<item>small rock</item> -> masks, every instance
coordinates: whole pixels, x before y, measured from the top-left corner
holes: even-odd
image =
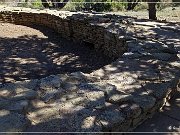
[[[163,83],[164,82],[160,83],[147,83],[143,85],[145,86],[143,86],[149,94],[154,96],[159,99],[166,98],[168,95],[172,90],[170,86],[171,83],[167,82]]]
[[[172,54],[166,53],[152,53],[152,57],[153,56],[158,59],[164,61],[168,61],[172,56]]]
[[[114,104],[118,104],[129,100],[132,98],[132,95],[128,94],[130,95],[124,94],[126,93],[120,92],[119,91],[115,93],[107,96],[107,98],[108,96],[107,101]]]
[[[150,68],[146,70],[140,74],[139,74],[138,78],[141,80],[159,80],[160,73],[159,75],[158,72],[155,70],[151,68]]]
[[[61,85],[62,81],[58,76],[52,75],[51,76],[44,78],[40,80],[40,89],[47,90],[55,88],[59,88]]]
[[[58,89],[53,89],[41,92],[39,95],[44,102],[47,103],[54,101],[56,99],[60,98],[60,95],[64,93],[66,91],[64,89],[60,88]]]
[[[68,83],[63,83],[62,88],[68,91],[73,91],[78,89],[77,85],[73,83],[67,82]]]
[[[4,109],[6,107],[10,105],[10,101],[6,99],[0,98],[0,109]]]
[[[100,83],[96,82],[98,83],[83,83],[78,86],[79,89],[86,90],[101,91],[102,91],[106,94],[110,93],[115,90],[116,90],[116,86],[106,83],[98,82]]]
[[[8,84],[0,88],[0,96],[6,98],[7,98],[15,94],[15,91],[14,91],[16,88],[14,84],[10,83],[11,84]]]
[[[102,127],[97,122],[97,118],[98,114],[91,109],[85,109],[85,108],[80,110],[69,118],[68,119],[68,131],[75,132],[98,132],[102,131]]]
[[[27,118],[34,124],[46,123],[47,122],[48,125],[48,122],[47,121],[51,121],[52,120],[60,117],[59,113],[59,109],[57,105],[56,104],[54,105],[49,104],[51,105],[49,105],[43,104],[39,102],[40,103],[38,107],[37,105],[36,108],[31,110],[32,111],[28,111]],[[41,106],[43,107],[40,107]]]
[[[26,81],[18,82],[14,84],[20,87],[24,87],[30,89],[35,90],[35,89],[37,86],[39,82],[39,80],[37,79],[33,79],[35,80]]]
[[[35,99],[37,96],[37,92],[33,90],[25,88],[17,88],[15,91],[16,95],[12,96],[11,96],[10,100],[15,100],[13,101],[18,100],[22,100],[26,99],[30,100],[31,99]]]
[[[128,52],[126,53],[125,53],[121,56],[124,58],[133,59],[142,57],[142,55],[138,53]]]
[[[140,95],[142,96],[135,96],[133,99],[133,101],[139,105],[143,110],[145,112],[146,112],[150,109],[155,105],[156,99],[150,96],[142,95],[144,96]]]
[[[141,109],[139,105],[131,103],[125,103],[120,105],[120,109],[125,115],[127,119],[132,118],[130,119],[138,117],[141,113]]]
[[[124,120],[123,114],[117,109],[113,109],[111,110],[106,110],[102,112],[98,118],[100,123],[102,124],[103,128],[105,128],[106,131],[110,131],[108,130],[114,131],[111,129],[115,128],[114,129],[120,125]]]
[[[27,100],[19,100],[21,101],[11,102],[12,103],[8,106],[6,106],[6,109],[12,111],[16,111],[20,113],[25,113],[27,111],[28,105],[29,104]]]

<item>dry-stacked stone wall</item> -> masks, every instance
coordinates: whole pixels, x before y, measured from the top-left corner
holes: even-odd
[[[68,39],[78,40],[92,43],[97,51],[101,51],[111,57],[119,57],[117,60],[112,63],[101,68],[89,74],[85,74],[81,72],[77,72],[68,74],[53,75],[40,79],[0,85],[0,132],[12,131],[57,132],[118,132],[131,131],[136,127],[147,119],[151,117],[175,94],[180,91],[180,62],[179,58],[180,46],[179,35],[175,33],[172,29],[167,32],[173,37],[167,36],[166,28],[170,28],[170,26],[166,27],[166,24],[154,22],[149,22],[150,26],[144,26],[142,22],[136,23],[128,34],[124,37],[126,26],[123,22],[122,17],[110,15],[105,15],[86,13],[79,13],[48,10],[39,10],[11,8],[5,8],[0,10],[0,20],[3,22],[8,22],[25,25],[34,23],[40,25],[44,25],[53,29]],[[126,36],[128,50],[120,58],[126,47],[124,42]],[[173,48],[166,45],[163,41],[173,42]],[[158,29],[162,33],[158,35],[152,33]]]
[[[122,31],[117,33],[116,31],[113,31],[113,27],[109,28],[107,27],[112,24],[112,23],[109,18],[108,18],[104,15],[96,15],[89,13],[89,14],[70,12],[66,11],[60,12],[61,11],[44,10],[22,9],[15,9],[9,8],[9,12],[7,8],[5,10],[1,10],[0,19],[0,21],[5,22],[28,25],[34,24],[46,26],[53,29],[58,32],[61,36],[66,38],[68,39],[72,39],[75,41],[83,41],[88,42],[94,45],[95,49],[102,52],[106,55],[110,57],[117,58],[122,55],[126,48],[125,41],[124,37],[123,39],[124,33],[123,28],[119,27]]]

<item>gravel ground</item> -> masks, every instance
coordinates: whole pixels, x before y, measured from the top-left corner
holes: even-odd
[[[66,40],[62,38],[56,33],[50,29],[39,26],[30,26],[32,27],[11,24],[7,23],[0,23],[0,79],[0,83],[19,81],[32,79],[39,78],[53,74],[68,73],[77,71],[81,71],[87,73],[91,72],[113,61],[106,57],[101,54],[96,53],[93,48],[86,44],[74,43],[72,41]]]

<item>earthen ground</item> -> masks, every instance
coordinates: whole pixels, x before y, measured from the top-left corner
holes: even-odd
[[[100,53],[96,53],[93,48],[93,45],[86,44],[81,42],[77,43],[61,38],[57,33],[50,29],[46,28],[42,26],[33,26],[27,27],[29,26],[16,25],[8,23],[0,23],[0,72],[0,82],[2,83],[20,81],[32,79],[36,79],[44,77],[53,74],[69,73],[79,71],[81,71],[85,73],[89,73],[106,65],[111,62],[111,59],[107,57]]]

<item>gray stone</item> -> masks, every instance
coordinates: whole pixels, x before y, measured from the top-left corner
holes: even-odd
[[[34,79],[34,80],[27,81],[17,82],[14,84],[18,86],[16,87],[24,87],[30,89],[35,90],[39,82],[39,80],[38,79]]]
[[[59,108],[57,104],[45,104],[42,102],[38,102],[38,105],[34,105],[36,106],[34,107],[29,111],[28,112],[27,117],[32,123],[33,124],[38,124],[52,120],[57,118],[61,118],[61,116],[59,114]]]
[[[98,114],[92,110],[90,109],[83,109],[81,110],[80,110],[73,115],[69,118],[68,119],[68,131],[75,132],[98,132],[102,131],[102,127],[97,123],[97,118]]]
[[[51,89],[58,88],[61,86],[62,81],[58,76],[52,75],[50,76],[49,76],[40,80],[40,89],[47,90]]]
[[[98,81],[101,79],[98,77],[96,77],[92,75],[83,73],[81,72],[73,72],[75,73],[71,73],[69,77],[66,81],[70,82],[71,83],[75,82],[73,83],[78,84],[82,82],[93,82]]]
[[[111,130],[109,131],[113,131],[113,127],[115,129],[117,127],[119,126],[117,125],[121,125],[125,119],[123,116],[123,114],[117,109],[109,109],[105,110],[102,112],[101,113],[98,119],[99,119],[99,121],[102,125],[103,126],[103,130],[107,131]]]
[[[165,53],[173,54],[177,54],[178,53],[175,49],[167,47],[165,47],[158,50]]]
[[[180,120],[180,114],[179,116],[180,110],[180,92],[178,93],[176,93],[175,97],[174,97],[170,100],[167,102],[166,103],[162,110],[163,114],[165,114],[171,117],[172,118],[176,118],[174,119]]]
[[[10,105],[10,101],[6,99],[0,98],[0,109],[2,109]]]
[[[152,57],[153,56],[158,59],[164,61],[168,61],[172,56],[172,54],[166,53],[152,53]]]
[[[142,112],[140,106],[136,104],[125,102],[119,106],[120,109],[122,113],[124,113],[126,117],[126,119],[133,119],[139,116],[140,116],[141,112]]]
[[[156,99],[150,96],[149,96],[143,95],[145,96],[134,96],[133,101],[137,104],[142,108],[144,112],[147,112],[149,110],[155,105]]]
[[[154,48],[155,47],[160,46],[160,44],[156,42],[152,41],[144,41],[143,45],[141,46],[145,49],[146,49],[150,50]]]
[[[44,91],[40,94],[39,95],[42,100],[47,103],[55,100],[56,99],[60,98],[60,96],[64,91],[64,89],[60,88],[58,89],[54,89],[48,90],[44,92]]]
[[[12,83],[8,84],[7,84],[0,88],[0,96],[6,98],[7,98],[15,94],[15,91],[14,91],[16,88],[14,84]]]
[[[88,102],[85,106],[88,108],[95,108],[104,107],[105,105],[105,101],[104,92],[102,91],[91,91],[87,92],[83,95],[87,98]]]
[[[118,92],[114,92],[114,94],[112,93],[107,95],[107,101],[114,104],[119,104],[123,102],[129,101],[132,97],[133,96],[129,94],[129,95],[122,92],[116,91]]]
[[[106,95],[110,93],[112,93],[112,91],[116,90],[116,87],[113,85],[106,83],[100,82],[98,83],[83,83],[79,85],[79,89],[88,90],[99,91],[103,91]]]
[[[129,132],[130,127],[132,123],[132,120],[126,120],[118,126],[114,128],[113,127],[113,132],[125,132]],[[115,133],[115,134],[116,134],[117,133]],[[114,135],[114,134],[113,133],[113,135]]]
[[[146,70],[141,73],[138,77],[139,79],[144,80],[151,80],[149,81],[159,80],[160,78],[160,74],[158,74],[158,72],[154,69],[150,68]]]
[[[73,91],[78,89],[77,85],[73,83],[69,82],[66,82],[62,84],[62,88],[68,91]]]
[[[87,105],[89,101],[84,95],[79,95],[81,96],[75,95],[77,96],[71,99],[66,102],[66,103],[70,104],[68,103],[73,104],[73,106],[79,105],[82,106],[86,106]]]
[[[162,83],[164,82],[160,83],[147,83],[143,85],[145,86],[143,86],[149,94],[154,96],[158,99],[166,98],[172,90],[171,87],[171,83],[169,82]]]
[[[177,26],[160,26],[161,29],[170,30],[171,30],[175,32],[180,32],[180,28],[177,24]]]
[[[81,72],[73,72],[75,73],[71,73],[64,82],[65,83],[69,83],[79,85],[77,84],[81,84],[80,83],[85,81],[84,78],[84,74]]]
[[[132,128],[134,128],[141,124],[147,119],[148,119],[147,113],[144,113],[142,114],[138,117],[134,119],[133,118],[132,124]]]
[[[5,110],[0,110],[0,131],[3,132],[23,132],[27,127],[30,123],[29,122],[23,115],[17,113],[13,113],[9,111]]]
[[[32,99],[35,99],[37,96],[37,92],[33,90],[25,88],[17,88],[15,91],[16,94],[15,95],[10,97],[10,100],[19,100],[30,99],[28,100]]]
[[[21,113],[26,113],[28,108],[28,104],[29,104],[27,100],[22,100],[14,102],[13,103],[13,100],[9,106],[6,106],[5,110],[6,109],[11,111],[15,111]]]
[[[122,56],[123,58],[134,59],[142,57],[144,55],[142,55],[138,53],[130,52],[126,52],[128,53],[124,53]]]
[[[129,53],[130,52],[137,52],[145,50],[136,42],[131,42],[127,44],[128,46]]]
[[[69,76],[66,74],[59,74],[57,75],[60,79],[61,81],[62,79],[62,82],[66,81],[66,80]]]
[[[160,69],[160,79],[161,81],[168,82],[169,81],[169,82],[173,80],[176,78],[176,72],[179,71],[175,69],[174,71],[170,71],[170,69],[168,69],[168,72],[167,69],[165,70],[163,69],[162,70]],[[168,68],[168,67],[167,67]]]
[[[77,93],[68,93],[66,96],[66,100],[65,104],[73,104],[73,106],[79,105],[83,106],[87,108],[97,108],[101,107],[100,108],[105,106],[105,101],[104,92],[100,91],[89,91],[85,90],[87,91],[80,90],[82,91],[77,91]]]
[[[33,90],[23,87],[17,87],[16,85],[10,84],[12,85],[8,85],[6,86],[1,88],[1,92],[0,92],[2,97],[9,100],[18,100],[29,99],[33,99],[37,97],[37,92]]]

